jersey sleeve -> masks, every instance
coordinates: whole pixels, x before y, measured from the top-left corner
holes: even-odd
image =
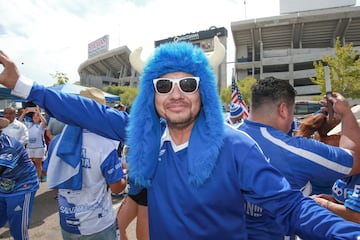
[[[112,184],[124,178],[124,175],[120,160],[118,156],[117,151],[114,149],[107,157],[103,162],[101,165],[101,170],[105,179],[108,184]]]

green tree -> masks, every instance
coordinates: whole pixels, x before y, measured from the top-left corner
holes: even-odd
[[[56,71],[55,75],[50,73],[50,75],[51,77],[57,80],[57,81],[54,85],[54,86],[68,83],[69,79],[66,73],[61,73],[63,72]]]
[[[360,83],[358,80],[360,76],[360,58],[358,58],[358,52],[353,49],[352,43],[349,43],[343,46],[342,47],[339,38],[337,38],[336,43],[334,50],[334,56],[332,57],[325,55],[321,61],[314,61],[314,65],[316,73],[316,77],[312,77],[311,80],[320,86],[321,95],[325,95],[325,80],[324,63],[327,63],[329,67],[332,91],[338,92],[348,98],[360,98]]]
[[[256,81],[256,79],[252,77],[246,77],[246,78],[236,82],[238,88],[244,100],[247,105],[250,105],[251,101],[251,87]],[[227,105],[230,104],[231,100],[232,86],[231,88],[231,85],[226,88],[222,88],[220,92],[220,97],[222,102]]]
[[[119,96],[120,96],[121,99],[121,103],[128,106],[132,105],[133,102],[138,93],[138,89],[136,88],[131,87],[127,86],[108,86],[103,89],[103,91]]]

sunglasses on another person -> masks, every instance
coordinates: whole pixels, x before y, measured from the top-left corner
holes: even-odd
[[[170,94],[173,90],[176,82],[179,87],[180,91],[185,94],[191,94],[197,91],[198,89],[200,78],[198,77],[185,77],[183,78],[178,79],[160,78],[154,79],[153,82],[155,90],[158,94]]]

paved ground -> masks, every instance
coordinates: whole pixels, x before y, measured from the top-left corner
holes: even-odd
[[[29,231],[30,239],[35,240],[62,240],[59,223],[57,209],[57,200],[54,199],[54,193],[48,189],[46,183],[41,183],[41,187],[37,193],[34,204],[30,227]],[[0,228],[0,239],[4,239],[9,240],[11,239],[8,227]],[[135,234],[135,221],[133,221],[129,227],[128,231],[129,233],[129,239],[134,240],[136,239]],[[113,206],[116,212],[123,198],[113,198]]]

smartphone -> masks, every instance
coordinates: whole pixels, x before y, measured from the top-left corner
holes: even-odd
[[[326,95],[327,103],[328,113],[329,121],[332,121],[333,119],[334,114],[332,102],[328,99],[332,96],[331,82],[329,68],[326,64],[324,67],[325,75],[325,83]]]
[[[30,113],[31,112],[36,112],[36,107],[28,107]]]

